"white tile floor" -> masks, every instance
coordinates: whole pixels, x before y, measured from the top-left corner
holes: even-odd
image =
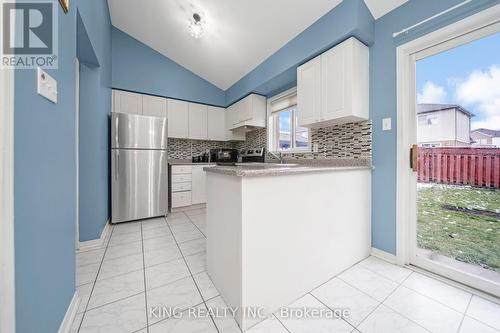
[[[210,316],[191,318],[185,316],[181,318],[170,317],[158,318],[149,314],[147,309],[153,306],[175,307],[185,313],[191,308],[203,310],[224,308],[225,304],[206,272],[205,260],[206,244],[205,210],[199,209],[171,214],[167,219],[161,218],[112,226],[111,235],[105,247],[77,253],[77,289],[82,301],[72,327],[72,332],[216,332],[225,333],[240,332],[232,317]],[[289,305],[290,308],[308,307],[318,309],[348,308],[350,312],[348,317],[341,319],[308,319],[290,318],[277,314],[250,329],[249,333],[347,332],[434,332],[438,333],[457,332],[463,333],[500,332],[500,305],[407,269],[392,265],[374,257],[369,257]]]

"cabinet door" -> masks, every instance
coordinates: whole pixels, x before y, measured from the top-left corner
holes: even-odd
[[[197,166],[192,166],[192,188],[191,192],[192,196],[192,204],[200,204],[206,202],[206,183],[205,185],[206,180],[205,171],[202,170],[204,166],[201,165]]]
[[[183,101],[167,99],[168,128],[168,137],[177,138],[188,138],[189,130],[189,110],[188,103]]]
[[[228,141],[244,141],[245,139],[245,132],[243,131],[236,131],[230,130],[234,127],[233,124],[233,119],[234,113],[232,109],[228,107],[225,111],[226,115],[225,116],[225,140]]]
[[[343,43],[326,52],[321,55],[322,79],[322,98],[321,115],[320,120],[323,121],[338,118],[345,111],[347,99],[346,92],[349,87],[346,87],[347,64],[348,44]]]
[[[142,102],[142,94],[132,93],[123,91],[113,90],[114,98],[114,102],[113,104],[114,108],[114,112],[132,114],[136,114],[143,115]]]
[[[160,117],[167,118],[167,103],[165,98],[153,96],[143,95],[143,115],[147,116]]]
[[[238,123],[241,122],[240,117],[239,108],[240,110],[240,102],[237,102],[230,106],[229,108],[231,116],[231,128],[235,128]]]
[[[238,113],[238,118],[239,122],[247,121],[248,120],[252,119],[253,115],[253,95],[249,95],[243,99],[239,102]]]
[[[304,126],[312,124],[319,121],[321,110],[321,55],[304,64],[297,69],[297,110],[298,122],[300,126]]]
[[[218,107],[208,106],[207,112],[208,132],[208,139],[212,140],[225,141],[225,109]]]
[[[189,138],[192,139],[207,140],[207,106],[205,105],[194,103],[189,103]]]

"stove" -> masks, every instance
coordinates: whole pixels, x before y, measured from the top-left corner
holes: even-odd
[[[244,163],[264,163],[265,161],[265,153],[266,149],[264,148],[252,148],[248,149],[244,149],[240,150],[239,155],[241,158],[241,162]]]

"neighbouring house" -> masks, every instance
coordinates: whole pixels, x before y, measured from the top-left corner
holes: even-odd
[[[500,130],[496,130],[481,128],[471,131],[471,137],[473,141],[473,146],[496,147],[500,147]]]
[[[417,121],[418,125],[417,138],[419,146],[423,147],[470,146],[472,142],[470,134],[471,128],[471,118],[476,116],[459,105],[441,104],[431,104],[421,103],[417,105]]]

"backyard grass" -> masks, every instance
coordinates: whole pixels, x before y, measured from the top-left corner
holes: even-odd
[[[418,184],[418,210],[417,241],[420,248],[431,250],[460,261],[480,266],[500,273],[500,190],[496,190],[463,186],[456,186],[433,184]]]

